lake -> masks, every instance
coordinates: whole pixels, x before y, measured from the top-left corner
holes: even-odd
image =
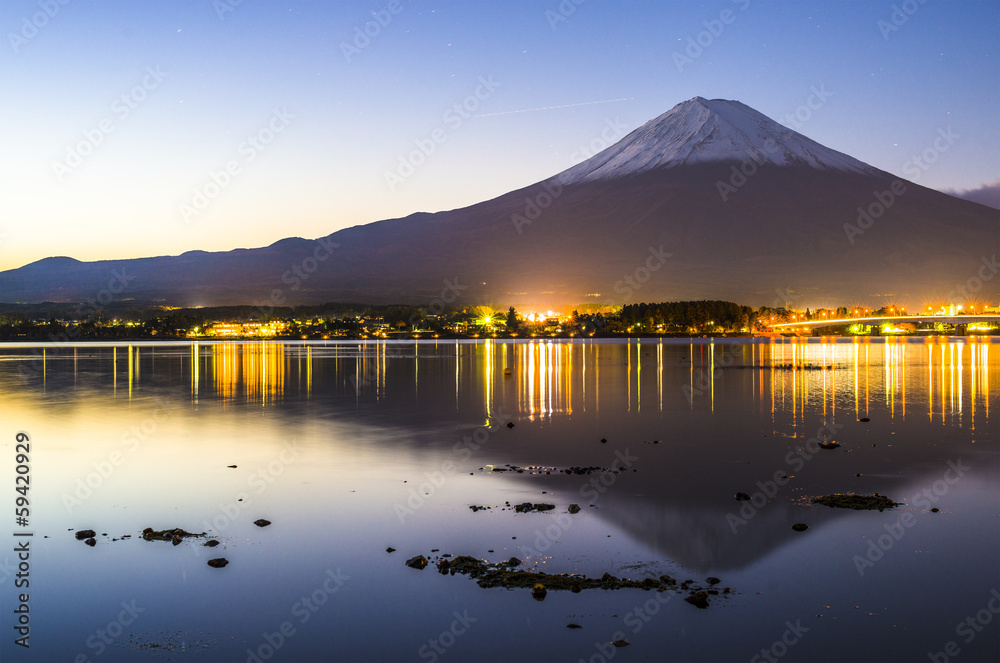
[[[7,511],[25,507],[25,523],[8,516],[0,565],[2,661],[609,661],[976,661],[1000,659],[1000,348],[993,338],[687,339],[343,342],[0,345],[0,401]],[[523,570],[639,580],[669,576],[689,588],[551,590],[539,601],[530,588],[483,588],[469,575],[438,573],[442,555],[466,555],[493,563],[517,557]],[[836,493],[882,494],[903,505],[882,511],[840,509],[810,502],[812,497]],[[144,528],[207,534],[172,541],[142,540]],[[695,590],[711,592],[705,610],[685,600]],[[518,512],[514,504],[554,504],[548,512]],[[431,561],[422,571],[404,562],[421,554]],[[94,529],[93,547],[73,534]]]

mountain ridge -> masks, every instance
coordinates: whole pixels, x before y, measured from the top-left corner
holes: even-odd
[[[359,301],[428,305],[447,296],[454,303],[553,307],[588,302],[617,305],[639,301],[722,299],[772,306],[775,292],[796,292],[814,306],[845,301],[878,303],[878,297],[911,298],[909,304],[944,294],[973,275],[982,255],[998,250],[997,211],[907,182],[802,136],[739,102],[695,97],[643,125],[606,150],[548,179],[470,206],[436,213],[421,212],[346,228],[313,241],[291,236],[260,248],[93,262],[40,262],[0,273],[0,301],[83,301],[106,287],[112,271],[130,270],[128,286],[119,296],[139,302],[178,305],[272,304]],[[897,180],[904,190],[855,236],[845,230]],[[733,165],[748,160],[747,150],[758,150],[751,175],[725,196],[717,184],[730,181]],[[643,265],[651,248],[671,255],[653,270]],[[985,294],[995,293],[997,281],[986,285]]]

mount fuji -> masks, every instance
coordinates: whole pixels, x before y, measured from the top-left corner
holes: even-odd
[[[317,240],[287,238],[264,248],[86,263],[67,258],[48,258],[0,274],[0,302],[82,301],[96,297],[118,273],[122,282],[116,297],[144,304],[199,305],[352,302],[428,305],[435,301],[525,307],[722,298],[750,305],[816,306],[899,303],[914,307],[951,297],[1000,250],[1000,211],[931,190],[882,171],[788,129],[740,102],[694,97],[654,119],[595,156],[541,182],[462,209],[412,215],[344,229]],[[983,279],[977,298],[992,301],[997,298],[999,279]]]
[[[822,145],[777,123],[738,101],[710,100],[696,97],[678,105],[629,134],[624,139],[585,162],[571,168],[560,175],[560,181],[567,184],[635,175],[651,170],[688,165],[752,160],[758,163],[786,167],[800,166],[880,177],[887,174],[864,163]]]

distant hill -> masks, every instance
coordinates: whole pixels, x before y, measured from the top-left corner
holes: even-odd
[[[0,274],[0,302],[76,301],[102,297],[178,305],[287,304],[353,301],[431,306],[437,301],[476,304],[541,306],[705,299],[724,299],[750,305],[900,302],[912,305],[956,297],[955,288],[981,278],[976,297],[996,301],[1000,278],[984,278],[979,268],[1000,252],[1000,212],[902,180],[806,138],[738,102],[695,97],[651,121],[592,158],[542,182],[466,208],[430,214],[424,213],[347,228],[315,241],[290,237],[263,248],[86,263],[64,257],[49,258]]]

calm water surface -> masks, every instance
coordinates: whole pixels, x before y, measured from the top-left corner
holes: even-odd
[[[1000,346],[987,340],[930,338],[902,340],[609,341],[92,344],[0,347],[0,415],[7,513],[15,508],[15,436],[30,435],[30,520],[27,528],[5,522],[0,560],[0,657],[4,661],[292,661],[707,660],[924,661],[951,646],[950,661],[1000,659],[1000,523]],[[701,611],[674,594],[625,590],[551,591],[539,602],[526,590],[482,589],[470,578],[405,567],[405,559],[434,551],[498,561],[514,556],[540,571],[638,578],[667,574],[703,584],[712,575],[733,591]],[[848,511],[810,504],[810,497],[837,492],[881,493],[905,504],[894,511]],[[197,538],[176,545],[139,539],[144,527],[206,531],[222,544],[209,550]],[[15,589],[18,533],[31,532],[30,589]],[[30,650],[14,645],[18,593],[30,591]],[[520,514],[500,507],[527,501],[555,503],[552,512]],[[569,475],[556,471],[573,465],[625,469],[614,474]],[[491,471],[508,465],[545,467],[551,474]],[[86,547],[72,532],[87,528],[98,532],[96,547]],[[816,447],[817,435],[841,444],[832,451]],[[223,570],[206,566],[214,556],[230,560]],[[734,500],[737,490],[754,496],[749,503]],[[473,513],[470,504],[497,507]]]

